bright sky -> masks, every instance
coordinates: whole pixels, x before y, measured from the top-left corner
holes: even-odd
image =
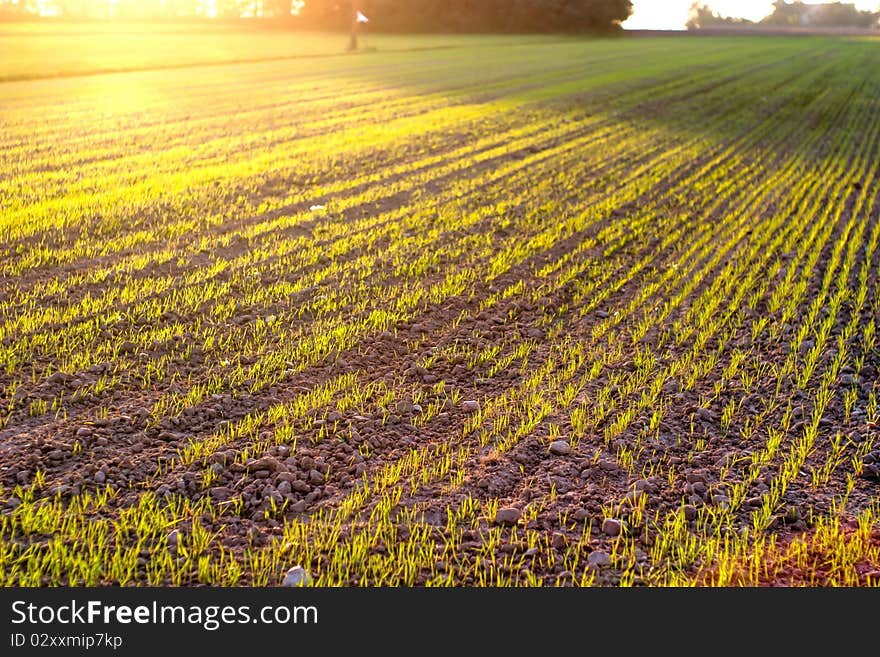
[[[693,0],[633,0],[634,11],[630,19],[623,24],[627,29],[683,29]],[[772,12],[772,1],[762,0],[704,0],[706,4],[723,16],[742,17],[757,21]],[[856,0],[855,4],[859,9],[877,11],[878,0]],[[854,0],[843,0],[850,2]]]

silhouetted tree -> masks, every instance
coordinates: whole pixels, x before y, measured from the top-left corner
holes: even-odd
[[[300,17],[302,24],[313,27],[336,28],[345,27],[356,10],[360,10],[370,18],[371,28],[377,31],[416,31],[519,32],[600,31],[619,29],[620,23],[628,18],[632,10],[631,0],[307,0]]]

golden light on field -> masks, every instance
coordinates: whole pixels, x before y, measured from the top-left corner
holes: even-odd
[[[67,15],[77,17],[84,17],[106,19],[131,19],[181,17],[194,17],[217,18],[233,11],[237,17],[247,18],[277,16],[279,11],[287,12],[283,4],[269,0],[253,0],[249,2],[239,2],[227,0],[0,0],[0,5],[9,4],[22,6],[28,13],[39,17],[51,18]],[[293,0],[290,4],[290,13],[296,15],[304,4],[304,0]]]
[[[136,116],[154,109],[157,104],[163,107],[174,101],[169,98],[163,98],[163,93],[154,85],[139,76],[131,76],[121,75],[105,80],[96,77],[92,87],[95,110],[105,118],[129,115],[125,120],[133,121]]]
[[[10,21],[0,31],[0,586],[274,586],[297,579],[320,586],[876,586],[880,581],[880,355],[880,51],[868,39],[654,35],[601,39],[536,35],[366,34],[371,48],[345,54],[346,33],[250,29],[222,18],[233,0],[170,0],[219,20],[150,22],[122,16],[132,7],[159,7],[158,0],[100,0],[115,19]]]
[[[51,0],[36,0],[36,12],[41,16],[48,17],[52,17],[61,15],[61,10],[59,6]]]

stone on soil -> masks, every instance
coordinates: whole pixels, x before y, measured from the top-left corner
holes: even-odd
[[[620,520],[611,518],[606,518],[602,524],[602,532],[610,536],[618,536],[621,532],[622,528],[622,524]]]
[[[589,565],[596,567],[603,567],[611,565],[611,558],[605,551],[594,551],[589,554],[587,560]]]
[[[556,440],[551,443],[549,449],[552,454],[560,456],[565,456],[571,454],[571,448],[568,442],[564,440]]]
[[[505,507],[497,510],[495,518],[495,522],[498,524],[509,525],[514,525],[521,519],[521,511],[514,507]]]
[[[311,579],[305,569],[301,566],[296,565],[287,571],[281,584],[282,587],[296,587],[307,586],[311,583]]]

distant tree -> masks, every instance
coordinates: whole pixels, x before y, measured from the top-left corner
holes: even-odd
[[[619,29],[621,23],[628,18],[632,10],[631,0],[307,0],[299,16],[303,25],[318,27],[340,28],[346,26],[357,9],[368,15],[372,29],[382,31],[411,31],[522,32],[603,31]]]
[[[807,14],[807,24],[824,27],[852,27],[867,28],[876,27],[880,13],[858,10],[854,4],[847,4],[838,2],[815,5]]]
[[[876,27],[880,16],[879,12],[859,11],[854,4],[837,2],[820,4],[808,4],[799,0],[788,2],[784,0],[775,0],[773,12],[761,21],[762,24],[774,26],[805,27],[814,27],[869,28]]]
[[[720,26],[743,25],[751,25],[752,21],[742,18],[724,17],[711,9],[708,5],[698,2],[694,2],[691,6],[688,20],[685,27],[689,30],[696,30]]]
[[[341,29],[349,27],[356,9],[351,0],[307,0],[299,13],[299,23],[305,26],[332,29]]]

